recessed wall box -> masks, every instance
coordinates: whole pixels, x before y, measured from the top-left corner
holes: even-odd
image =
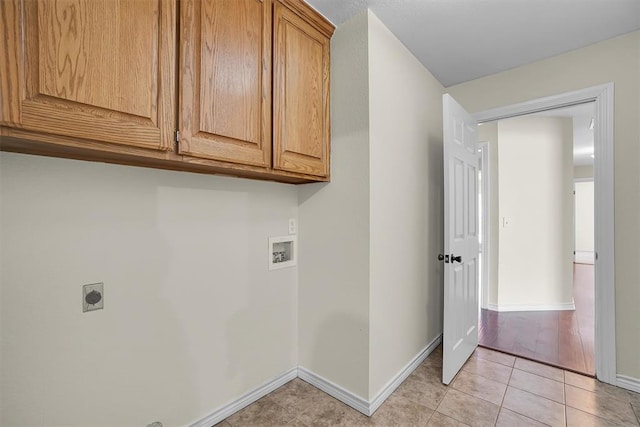
[[[295,235],[287,235],[289,236],[275,237],[269,237],[269,270],[273,270],[278,269],[295,266],[297,263],[297,240]]]

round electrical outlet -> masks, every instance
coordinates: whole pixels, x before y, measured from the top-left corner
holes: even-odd
[[[99,303],[102,298],[102,297],[101,293],[95,290],[93,290],[87,294],[84,300],[88,303],[86,304],[94,305],[98,303]]]

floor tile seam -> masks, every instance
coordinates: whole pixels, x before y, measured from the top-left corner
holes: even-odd
[[[566,382],[563,382],[562,390],[564,403],[564,425],[568,427],[568,416],[567,405],[566,386]],[[563,379],[567,378],[566,377],[565,372],[567,371],[563,371]]]
[[[635,414],[639,425],[640,425],[640,406],[637,410],[634,406],[635,405],[631,405],[632,409],[633,410]]]
[[[484,401],[490,403],[499,407],[501,407],[501,404],[500,405],[479,396],[473,395],[457,388],[453,387],[453,385],[452,384],[452,388],[458,392],[465,394],[465,395],[473,397]],[[502,397],[501,402],[504,400],[504,396],[506,393],[506,387]],[[499,383],[503,385],[505,384]]]
[[[574,406],[567,403],[565,406],[588,414],[605,420],[609,422],[611,422],[615,424],[619,424],[617,420],[602,416],[586,411],[583,409]],[[633,413],[636,417],[637,419],[637,415],[634,410],[633,406],[629,403],[629,407],[630,406]]]
[[[498,407],[498,409],[502,406],[500,405],[499,405],[484,398],[477,396],[471,394],[464,391],[457,389],[453,389],[460,393],[464,394],[467,396],[474,398],[479,399],[490,404]],[[506,388],[505,390],[505,395],[506,393]],[[504,400],[504,395],[503,398]]]
[[[534,421],[534,422],[542,424],[549,427],[553,427],[551,425],[539,420],[533,418],[527,415],[523,414],[520,413],[513,409],[507,408],[505,407],[504,409],[508,410],[521,416],[530,420]],[[501,411],[503,407],[501,405]],[[496,419],[496,423],[497,425],[497,421]]]
[[[482,374],[483,373],[471,371],[463,367],[461,370],[466,372],[469,373],[474,374],[483,378],[489,379],[505,385],[508,385],[508,381],[507,383],[504,383],[495,379]],[[511,375],[513,368],[511,368],[511,372],[509,374],[509,380],[511,377]],[[503,365],[501,366],[505,366],[506,367],[507,366]]]
[[[433,417],[436,412],[436,411],[429,408],[432,412],[426,421],[422,426],[423,427],[427,427],[429,423]]]
[[[594,394],[597,397],[616,400],[616,401],[631,405],[632,407],[630,399],[626,399],[620,398],[617,397],[604,392],[597,392],[596,390],[592,390],[581,387],[573,384],[569,384],[565,383],[565,389],[566,391],[566,386],[570,386],[574,388]]]
[[[454,389],[450,386],[445,393],[445,394],[437,406],[433,411],[433,415],[432,413],[431,417],[437,412],[442,415],[445,416],[449,417],[455,420],[464,425],[466,425],[467,424],[463,421],[459,419],[454,416],[446,414],[442,412],[438,411],[442,403],[445,399],[450,390]],[[460,392],[460,391],[456,389],[456,391]]]
[[[436,412],[436,410],[433,410],[433,411],[429,417],[424,425],[424,427],[427,427],[429,423],[433,417]]]
[[[617,426],[622,427],[625,425],[621,424],[617,421],[613,420],[594,414],[590,413],[575,407],[569,406],[569,408],[587,415],[590,416],[597,418],[597,419],[605,421],[609,423],[612,423]]]
[[[508,384],[503,383],[492,378],[487,377],[477,373],[469,371],[464,371],[465,373],[478,377],[482,378],[482,379],[491,381],[497,384],[503,385],[507,386]],[[452,384],[453,386],[453,381]]]
[[[564,403],[539,394],[533,391],[509,384],[508,387],[511,387],[518,390],[523,391],[538,397],[543,398],[552,402],[557,403],[562,405],[566,405],[566,398]],[[563,399],[564,397],[564,391],[563,393]]]
[[[453,419],[458,422],[463,424],[464,425],[468,425],[463,421],[458,418],[457,419],[454,415],[446,414],[442,412],[435,410],[434,411],[434,415],[436,411],[437,412],[442,415]],[[433,417],[433,414],[432,415]]]
[[[533,396],[541,398],[558,405],[565,406],[566,408],[567,404],[566,403],[562,403],[557,401],[538,394],[531,391],[509,385],[508,387],[511,387],[517,390],[533,395]]]
[[[495,363],[512,368],[514,368],[515,362],[515,356],[508,355],[508,356],[514,357],[514,359],[513,364],[509,365],[506,364],[495,360],[491,360],[486,358],[481,357],[478,353],[476,353],[476,357],[479,359]],[[498,351],[486,348],[486,350],[498,352],[499,353]],[[506,355],[508,354],[505,353],[500,353]]]
[[[527,415],[521,413],[517,410],[513,408],[509,408],[507,407],[501,406],[501,408],[504,408],[513,412],[517,414],[537,422],[547,426],[551,426],[551,424],[549,424],[543,421],[536,419],[533,418]],[[563,407],[564,418],[565,422],[565,427],[567,422],[566,417],[566,413],[567,413],[566,409],[566,405],[562,405]]]
[[[504,400],[505,400],[509,385],[508,383],[511,381],[511,377],[515,368],[512,368],[511,372],[510,373],[508,382],[506,386],[505,391],[502,397],[501,403],[500,404],[500,408],[499,412],[500,414],[500,410],[503,408]],[[514,367],[515,365],[515,359],[514,361]],[[496,422],[497,424],[497,420],[496,418]],[[498,413],[498,417],[499,415]]]
[[[563,375],[563,381],[559,381],[553,378],[550,378],[544,375],[541,375],[537,373],[514,367],[513,369],[517,369],[524,372],[535,375],[552,380],[558,382],[565,384],[564,377]],[[549,365],[544,365],[547,366],[564,371],[564,369]],[[539,363],[540,362],[533,362],[535,363]],[[542,364],[544,364],[545,363],[540,363]]]
[[[548,380],[556,382],[563,385],[566,383],[563,381],[559,381],[552,378],[547,377],[536,373],[527,371],[520,369],[514,367],[513,369],[514,371],[517,370],[524,373],[536,376],[543,379],[544,380]],[[564,379],[564,374],[563,377]]]
[[[445,399],[448,393],[452,388],[451,386],[447,385],[447,387],[443,396],[442,397],[442,398],[438,403],[433,411],[436,412],[441,405],[442,403]],[[455,381],[455,376],[454,379]],[[457,374],[456,375],[457,377]],[[432,415],[433,417],[433,414]]]

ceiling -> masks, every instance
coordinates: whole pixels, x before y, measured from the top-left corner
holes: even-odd
[[[373,12],[431,72],[445,87],[482,77],[559,54],[640,29],[640,0],[306,0],[315,8],[337,26],[369,7]]]

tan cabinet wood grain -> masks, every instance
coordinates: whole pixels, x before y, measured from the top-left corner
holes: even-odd
[[[37,132],[161,150],[170,150],[174,124],[176,3],[171,0],[67,0],[61,1],[39,0],[2,0],[3,32],[8,32],[6,55],[0,57],[0,71],[8,73],[10,90],[4,91],[7,80],[3,77],[2,124]]]
[[[270,166],[271,146],[271,0],[183,0],[181,4],[181,19],[180,104],[179,109],[180,153],[198,157],[261,166]]]
[[[298,183],[329,181],[329,40],[335,27],[301,0],[0,0],[0,150],[132,165]]]
[[[287,171],[319,176],[329,176],[329,37],[316,27],[286,6],[278,2],[274,8],[274,168]]]

